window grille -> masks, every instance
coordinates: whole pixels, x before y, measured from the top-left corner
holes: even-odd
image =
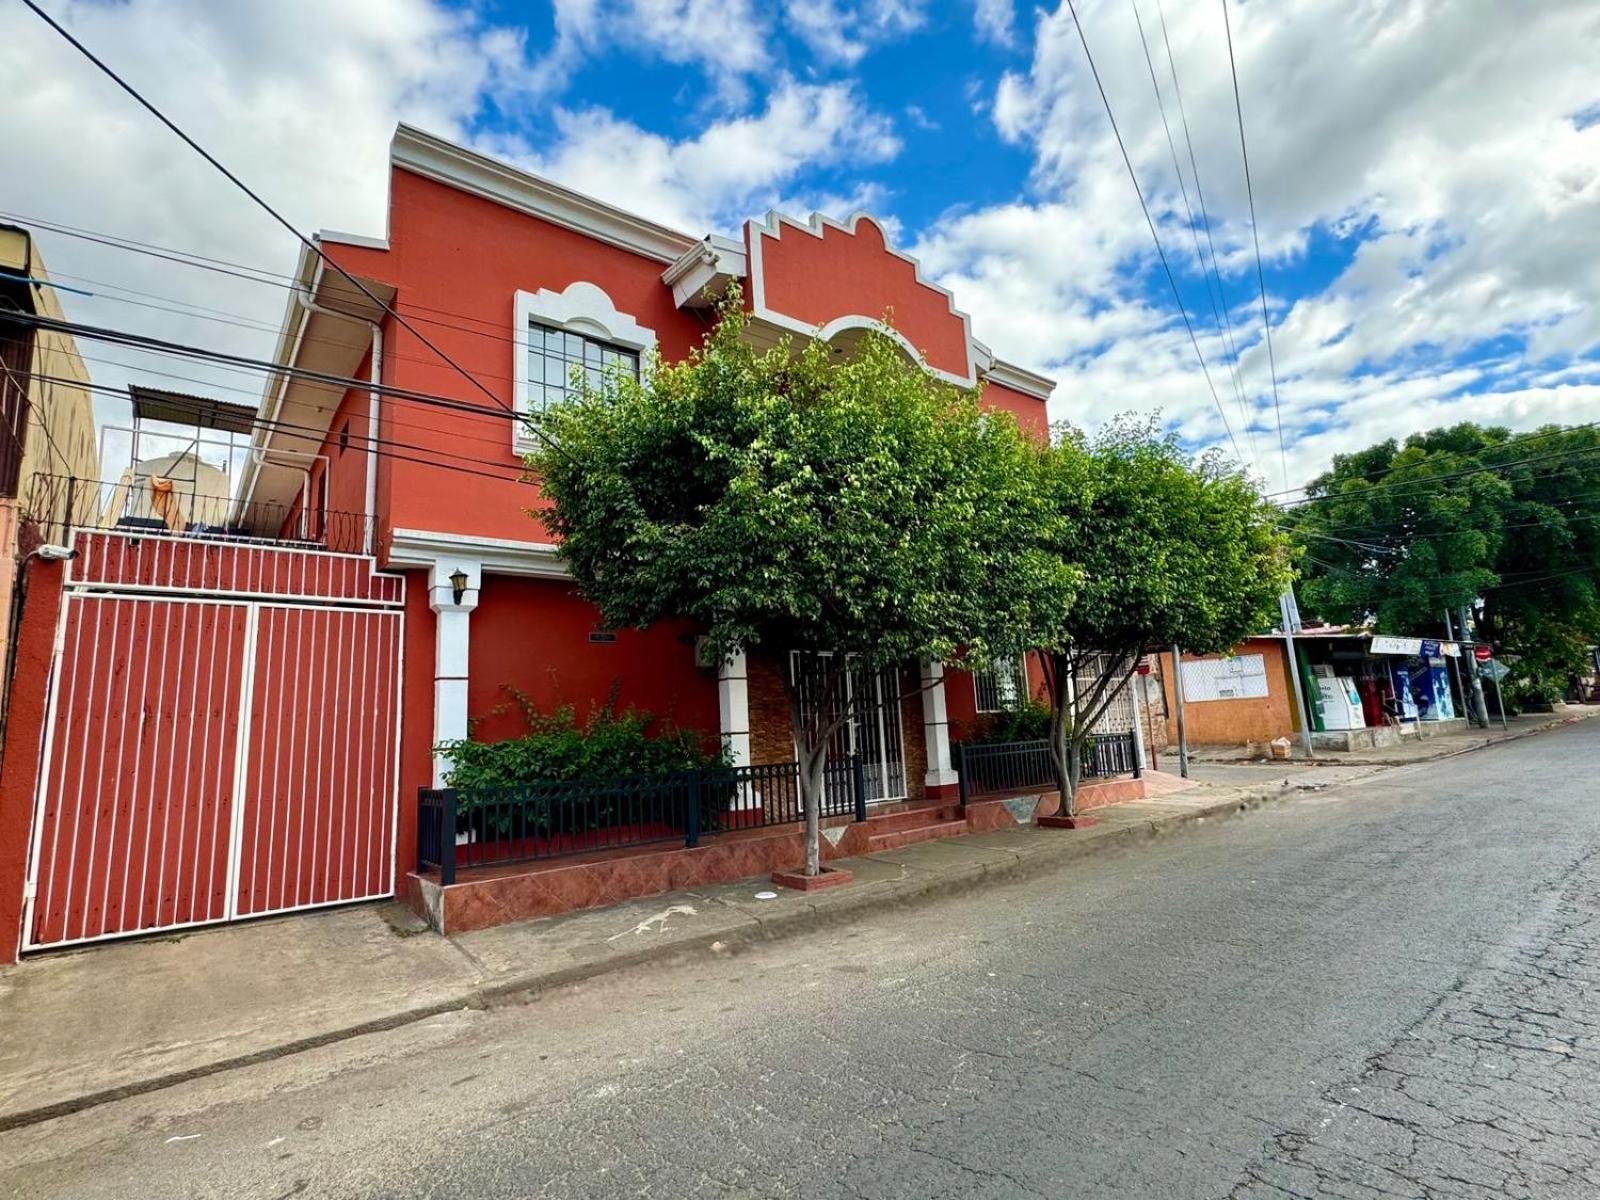
[[[1017,710],[1026,703],[1029,693],[1025,664],[1021,655],[995,660],[990,666],[974,674],[977,708],[980,713],[992,713]]]

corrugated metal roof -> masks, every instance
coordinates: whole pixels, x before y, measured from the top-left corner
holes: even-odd
[[[254,406],[222,401],[214,398],[129,384],[128,390],[133,404],[134,417],[140,421],[154,421],[240,433],[251,433],[256,415]]]

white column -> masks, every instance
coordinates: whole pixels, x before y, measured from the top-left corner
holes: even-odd
[[[721,733],[723,741],[730,751],[733,765],[739,767],[751,765],[751,746],[749,726],[749,706],[746,653],[741,650],[723,662],[718,671],[718,687]]]
[[[1133,717],[1132,726],[1135,742],[1135,760],[1142,770],[1148,767],[1142,731],[1142,710],[1144,706],[1146,694],[1145,681],[1146,677],[1136,672],[1130,681],[1131,687],[1131,701]]]
[[[470,613],[477,607],[481,580],[481,563],[470,560],[440,558],[430,567],[429,588],[430,607],[436,615],[433,744],[464,739],[468,733],[468,697],[469,625]],[[435,753],[433,761],[433,785],[441,788],[452,761],[447,756]],[[465,574],[467,583],[458,600],[451,577],[458,572]]]
[[[921,665],[923,690],[922,697],[927,770],[924,784],[928,788],[955,786],[959,781],[951,759],[948,714],[944,681],[944,669],[942,663],[924,659]]]

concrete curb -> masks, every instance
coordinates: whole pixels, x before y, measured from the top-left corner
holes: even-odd
[[[0,1115],[0,1132],[29,1126],[105,1104],[371,1034],[384,1032],[449,1012],[529,1002],[541,994],[607,974],[721,950],[731,951],[845,923],[872,909],[880,910],[963,894],[984,881],[1028,879],[1075,860],[1112,849],[1124,849],[1207,820],[1235,815],[1294,793],[1292,788],[1265,790],[1230,789],[1205,807],[1164,815],[1081,840],[1066,830],[1031,852],[1014,852],[1010,862],[976,863],[962,869],[831,893],[828,900],[662,946],[646,945],[589,962],[571,964],[475,985],[447,998],[243,1054]]]
[[[476,985],[445,999],[243,1054],[15,1112],[0,1115],[0,1132],[37,1124],[97,1106],[371,1034],[387,1031],[449,1012],[528,1002],[545,992],[615,972],[695,956],[717,949],[731,951],[849,922],[868,910],[905,906],[960,895],[985,882],[1027,880],[1081,858],[1115,850],[1125,850],[1173,832],[1244,813],[1301,794],[1306,788],[1281,783],[1268,787],[1219,789],[1215,801],[1186,811],[1169,813],[1083,838],[1064,830],[1040,841],[1038,850],[1008,851],[1010,862],[972,863],[962,869],[830,893],[813,904],[663,946],[649,945],[603,958]],[[1574,722],[1564,718],[1513,735],[1407,762],[1352,762],[1337,764],[1383,769],[1467,754]],[[892,850],[878,857],[892,862]]]
[[[1466,746],[1444,747],[1432,753],[1404,759],[1342,757],[1336,758],[1325,756],[1343,752],[1323,751],[1324,756],[1312,759],[1294,758],[1287,760],[1191,757],[1194,763],[1217,766],[1284,765],[1310,768],[1369,767],[1396,768],[1448,759],[1499,745],[1515,742],[1553,729],[1581,723],[1590,719],[1600,718],[1600,710],[1560,716],[1530,728],[1483,737]]]

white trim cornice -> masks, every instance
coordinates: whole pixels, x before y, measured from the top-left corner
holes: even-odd
[[[392,533],[387,565],[392,568],[432,567],[439,559],[462,558],[479,562],[483,571],[498,574],[567,580],[569,575],[554,543],[491,538],[416,529],[395,529]]]
[[[445,140],[402,122],[396,129],[389,154],[392,165],[556,224],[609,244],[664,263],[674,263],[694,245],[697,239]]]
[[[717,235],[710,235],[698,242],[687,252],[663,271],[662,282],[673,289],[675,304],[680,308],[705,307],[719,299],[730,281],[744,278],[747,270],[747,256],[743,245]]]
[[[997,384],[1047,402],[1056,388],[1056,381],[1043,375],[995,358],[982,374],[984,378]]]

